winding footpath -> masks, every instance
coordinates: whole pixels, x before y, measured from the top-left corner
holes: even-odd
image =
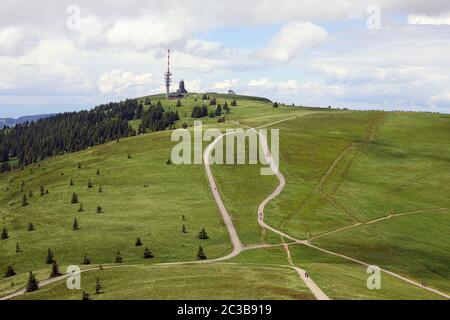
[[[237,256],[243,251],[257,249],[279,246],[283,246],[287,254],[289,266],[297,272],[301,279],[318,300],[329,300],[329,298],[314,282],[306,272],[306,271],[294,265],[290,254],[289,245],[295,244],[308,246],[331,255],[340,257],[364,266],[369,266],[369,264],[359,260],[312,245],[308,240],[300,240],[281,231],[267,224],[264,220],[265,215],[264,211],[267,204],[278,196],[283,190],[286,184],[285,178],[279,169],[279,165],[274,160],[270,152],[267,138],[256,129],[272,126],[276,124],[292,120],[310,114],[304,113],[299,115],[255,128],[247,127],[257,133],[260,137],[260,144],[262,148],[266,162],[270,167],[273,173],[277,176],[279,183],[275,190],[265,199],[260,204],[257,211],[258,216],[257,221],[262,228],[269,230],[281,236],[283,243],[274,245],[259,244],[257,245],[243,246],[232,220],[231,216],[227,210],[218,190],[218,188],[211,170],[210,155],[216,144],[227,135],[231,135],[235,132],[225,133],[215,139],[212,143],[207,146],[203,155],[203,162],[209,185],[230,237],[233,247],[232,252],[225,256],[216,259],[208,260],[184,262],[164,263],[155,264],[154,266],[162,266],[192,264],[220,262],[225,261]],[[414,281],[390,271],[380,268],[380,270],[396,278],[439,295],[447,299],[450,299],[449,295],[433,288],[425,287]],[[69,273],[59,277],[47,279],[40,282],[40,287],[46,286],[63,280],[69,277]],[[25,288],[0,298],[0,300],[7,300],[25,294]],[[320,235],[315,238],[351,228],[361,225],[361,222],[356,224]],[[116,266],[106,266],[102,268],[106,269],[135,266],[137,265],[120,265]],[[367,223],[374,223],[393,217],[387,216]],[[98,270],[98,268],[84,269],[80,273]],[[284,243],[284,238],[291,240],[291,243]],[[407,214],[411,214],[411,212],[399,214],[392,216],[398,216]],[[442,210],[442,208],[434,210]]]

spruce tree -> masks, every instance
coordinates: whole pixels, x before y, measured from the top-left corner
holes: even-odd
[[[28,205],[29,203],[28,204],[28,199],[26,195],[27,194],[23,194],[22,201],[22,206],[24,207]]]
[[[8,230],[5,228],[3,228],[1,235],[1,239],[4,240],[8,239],[9,237]]]
[[[84,258],[82,264],[85,265],[89,265],[91,264],[91,260],[90,259],[87,255],[86,253],[84,256]]]
[[[74,185],[73,179],[71,177],[69,185],[72,186]]]
[[[78,196],[75,192],[72,194],[71,203],[73,204],[77,204],[79,200]]]
[[[115,263],[122,263],[123,261],[123,259],[121,255],[120,251],[117,251],[116,257],[115,259]]]
[[[37,281],[35,276],[33,272],[30,271],[28,281],[27,280],[26,292],[33,292],[39,289],[39,282]]]
[[[200,245],[199,248],[197,255],[197,260],[207,260],[207,259],[206,255],[205,255],[202,247]]]
[[[144,251],[144,259],[149,259],[154,257],[154,256],[151,251],[150,251],[148,247],[146,247]]]
[[[90,294],[84,291],[83,291],[82,295],[82,299],[83,301],[87,301],[92,300],[92,297],[91,299]]]
[[[80,208],[79,206],[78,212],[84,212],[84,208],[82,203],[80,203]]]
[[[100,184],[98,191],[100,193],[104,192],[103,191],[102,187]]]
[[[73,226],[72,227],[74,231],[80,230],[79,229],[79,227],[77,219],[75,218],[73,222]]]
[[[16,253],[18,253],[22,252],[22,250],[18,241],[16,243]]]
[[[95,294],[99,294],[103,293],[102,291],[103,287],[102,287],[99,279],[97,276],[96,281],[95,290]]]
[[[142,246],[143,244],[140,238],[139,237],[136,239],[135,246]]]
[[[35,230],[34,224],[30,222],[28,225],[28,226],[27,230],[30,231],[30,232]]]
[[[6,278],[11,277],[16,275],[16,273],[11,265],[10,265],[6,268],[5,277]]]
[[[53,262],[51,270],[50,277],[57,277],[62,275],[59,269],[59,267],[56,260],[53,260]]]
[[[98,206],[96,211],[98,212],[96,213],[102,213],[103,211],[102,207],[100,206]]]
[[[222,115],[222,108],[220,104],[218,104],[215,112],[215,115],[218,116]]]
[[[204,227],[199,233],[198,237],[200,240],[204,240],[209,239],[209,237]]]
[[[88,184],[88,188],[90,188],[88,189],[93,188],[93,184],[91,179],[89,179]]]
[[[52,264],[54,260],[54,255],[52,251],[50,250],[52,249],[48,249],[48,251],[46,259],[46,263],[48,264]]]
[[[100,175],[100,171],[101,170],[97,169],[96,174],[98,177]]]

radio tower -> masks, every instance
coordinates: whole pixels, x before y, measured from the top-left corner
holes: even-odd
[[[171,78],[172,74],[170,71],[170,49],[168,49],[168,60],[167,71],[165,74],[166,93],[166,97],[167,101],[169,99],[170,91]]]

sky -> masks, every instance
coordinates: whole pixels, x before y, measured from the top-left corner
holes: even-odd
[[[405,110],[450,113],[450,0],[250,0],[241,1],[171,0],[99,0],[95,1],[79,0],[1,0],[0,5],[0,118],[86,109],[102,103],[163,92],[163,77],[166,67],[166,52],[169,47],[172,51],[173,91],[181,78],[185,80],[187,90],[193,92],[227,92],[230,88],[239,94],[263,96],[275,101],[298,105],[343,107],[359,109]]]

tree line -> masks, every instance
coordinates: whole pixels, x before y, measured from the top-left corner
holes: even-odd
[[[0,130],[0,173],[16,168],[25,166],[53,156],[80,151],[107,142],[136,135],[136,131],[130,126],[129,121],[135,119],[142,119],[142,124],[139,133],[151,131],[161,131],[174,124],[179,118],[177,112],[166,112],[159,101],[156,105],[149,103],[149,108],[145,110],[143,104],[131,99],[115,103],[103,104],[91,110],[58,114],[54,116],[29,123],[20,124],[11,128],[6,126]]]

